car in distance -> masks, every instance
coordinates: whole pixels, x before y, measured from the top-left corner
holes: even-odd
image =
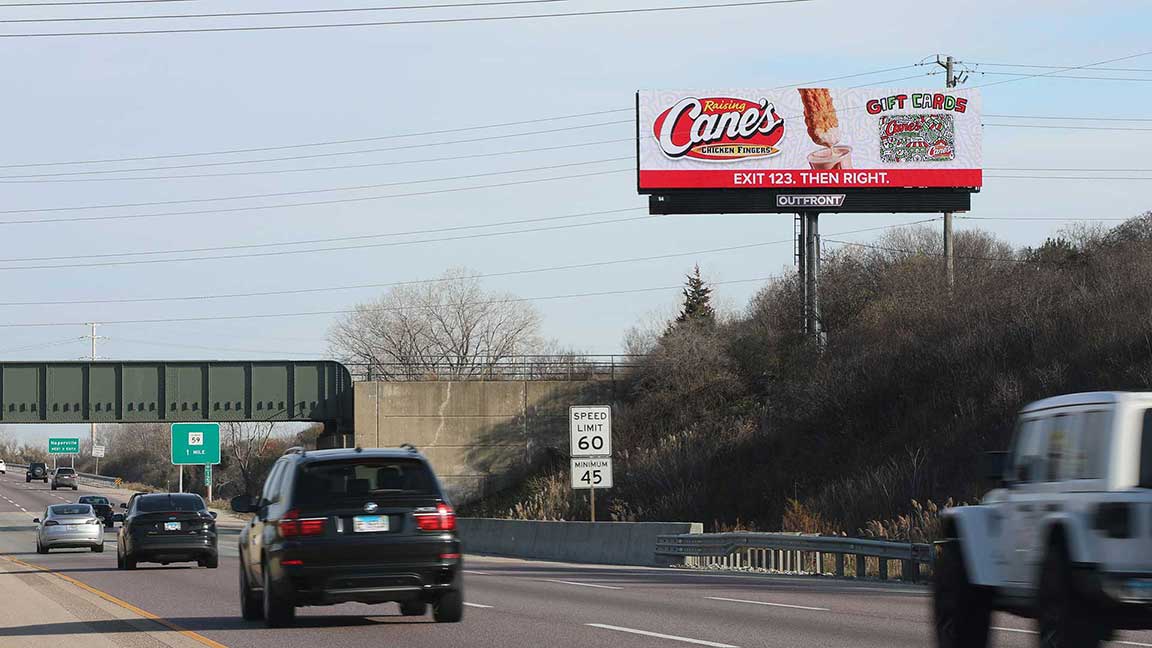
[[[0,458],[0,474],[6,474],[6,464],[4,460]]]
[[[114,528],[114,513],[111,504],[107,498],[102,496],[86,495],[79,498],[78,503],[88,504],[92,506],[98,518],[100,518],[106,528]]]
[[[231,501],[236,512],[255,514],[239,534],[241,615],[250,621],[262,617],[272,627],[291,625],[297,606],[329,605],[347,602],[374,603],[398,602],[403,616],[422,616],[430,605],[437,622],[460,622],[463,613],[461,552],[454,512],[427,460],[414,449],[340,449],[308,451],[293,447],[273,467],[259,497],[239,496]]]
[[[26,471],[26,483],[36,480],[48,483],[49,479],[48,470],[46,464],[42,462],[32,462],[28,464]]]
[[[1117,629],[1152,629],[1152,544],[1147,533],[1152,523],[1152,393],[1094,392],[1053,397],[1027,405],[1019,412],[1011,451],[990,475],[1001,482],[976,505],[944,510],[935,566],[934,613],[938,646],[978,648],[988,645],[991,612],[998,610],[1036,619],[1041,645],[1047,648],[1095,647],[1112,637]]]
[[[51,490],[56,490],[59,488],[70,488],[74,491],[78,489],[78,475],[74,468],[66,467],[62,467],[56,469],[53,473],[51,481]]]
[[[103,526],[90,504],[60,504],[48,506],[42,516],[33,520],[37,525],[37,553],[45,553],[54,548],[89,548],[94,552],[103,552],[104,548]]]
[[[125,511],[122,519],[123,523],[118,533],[117,564],[118,569],[135,569],[140,562],[170,563],[196,561],[201,567],[216,568],[218,564],[216,513],[209,511],[200,495],[185,493],[134,494],[127,503],[121,504]]]

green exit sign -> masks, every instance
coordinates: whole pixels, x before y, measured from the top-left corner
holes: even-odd
[[[220,463],[220,423],[172,423],[171,428],[171,462],[176,465],[211,465]]]
[[[79,454],[80,444],[79,438],[50,438],[48,441],[48,450],[49,454],[57,455],[62,454]]]

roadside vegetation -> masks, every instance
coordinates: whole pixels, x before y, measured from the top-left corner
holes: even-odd
[[[795,275],[768,284],[737,314],[722,317],[712,311],[707,285],[696,272],[687,279],[682,313],[662,329],[628,338],[643,360],[622,386],[614,418],[616,488],[601,494],[598,513],[616,520],[695,520],[715,529],[791,530],[921,540],[934,536],[937,511],[951,502],[975,501],[982,494],[979,471],[982,451],[1006,448],[1015,411],[1027,401],[1060,393],[1102,389],[1149,389],[1152,381],[1152,218],[1152,211],[1110,229],[1081,228],[1020,251],[980,230],[961,230],[955,238],[955,287],[946,286],[938,228],[899,229],[865,245],[837,245],[822,261],[822,315],[828,343],[823,353],[799,331],[800,296]],[[468,507],[471,514],[547,519],[587,519],[587,495],[569,490],[565,448],[556,448],[554,464],[544,466],[519,487]]]

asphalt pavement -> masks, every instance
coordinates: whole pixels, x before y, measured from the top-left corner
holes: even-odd
[[[95,634],[121,642],[113,645],[185,645],[189,641],[216,647],[408,646],[530,648],[556,646],[620,648],[665,646],[849,648],[931,646],[928,590],[912,585],[783,576],[565,564],[470,556],[466,560],[464,621],[457,624],[436,624],[430,617],[401,617],[395,604],[370,606],[355,604],[300,609],[294,628],[269,629],[239,617],[235,528],[222,534],[220,567],[214,570],[188,565],[143,565],[136,571],[116,570],[115,534],[107,533],[105,553],[60,549],[47,555],[35,554],[33,518],[47,506],[98,490],[52,491],[42,483],[25,484],[22,473],[8,472],[0,481],[0,592],[19,585],[13,578],[33,575],[54,577],[142,619],[133,624],[91,615],[67,623],[40,613],[11,621],[0,615],[0,645],[31,645],[32,637],[50,641]],[[998,614],[994,639],[995,646],[1033,646],[1032,622]],[[1125,633],[1118,645],[1152,646],[1152,633]]]

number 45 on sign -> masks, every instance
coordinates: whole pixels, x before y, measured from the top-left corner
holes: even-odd
[[[609,489],[613,487],[612,459],[605,457],[590,457],[586,458],[571,458],[571,472],[572,488],[577,490],[584,489]]]

